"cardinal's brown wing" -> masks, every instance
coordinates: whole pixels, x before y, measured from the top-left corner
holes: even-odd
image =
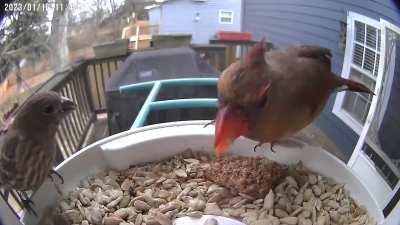
[[[330,49],[318,46],[310,45],[301,45],[301,46],[294,48],[296,52],[298,57],[302,57],[311,58],[318,60],[322,63],[330,65],[329,66],[329,70],[331,67],[331,59],[332,55]]]

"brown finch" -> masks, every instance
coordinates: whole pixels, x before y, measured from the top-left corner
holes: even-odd
[[[60,121],[74,110],[76,106],[72,101],[52,91],[51,92],[37,93],[32,96],[20,106],[12,116],[8,115],[9,119],[5,122],[5,126],[0,133],[0,187],[4,189],[7,193],[12,190],[16,190],[22,202],[22,205],[29,211],[35,214],[30,205],[32,203],[29,199],[25,191],[35,191],[40,187],[47,177],[54,173],[58,174],[52,169],[56,154],[56,146],[55,135]]]

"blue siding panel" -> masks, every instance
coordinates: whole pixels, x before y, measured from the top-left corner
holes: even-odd
[[[163,4],[161,9],[160,33],[164,34],[171,33],[192,33],[192,43],[201,44],[206,44],[219,30],[232,31],[240,31],[242,19],[241,16],[241,0],[208,0],[204,2],[195,2],[191,0],[172,0]],[[234,12],[233,24],[219,24],[219,10],[221,9],[230,10]],[[156,13],[153,13],[158,9],[150,9],[149,12],[150,21],[157,20],[152,18],[152,16],[156,18]],[[195,21],[195,17],[198,12],[200,17],[200,21]]]
[[[372,18],[378,20],[381,18],[400,26],[400,10],[396,5],[395,0],[284,0],[244,0],[243,13],[242,30],[252,32],[255,39],[260,39],[264,36],[276,46],[280,48],[284,48],[290,45],[303,44],[317,44],[331,49],[333,55],[332,62],[332,70],[337,74],[341,74],[342,67],[343,63],[344,53],[339,47],[340,35],[340,23],[347,21],[347,12],[352,11]],[[335,97],[333,94],[330,98],[324,110],[316,121],[316,125],[320,127],[337,145],[349,158],[358,140],[358,135],[342,121],[332,113]]]
[[[161,23],[160,22],[161,18],[160,19],[161,14],[160,7],[155,7],[157,8],[152,8],[152,9],[148,11],[149,17],[149,24],[153,25],[157,25]]]

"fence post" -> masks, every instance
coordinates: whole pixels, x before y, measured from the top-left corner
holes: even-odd
[[[96,109],[95,108],[93,100],[92,92],[90,86],[88,67],[88,63],[86,62],[82,64],[80,69],[79,70],[79,76],[84,76],[84,80],[85,90],[86,91],[90,93],[86,93],[88,100],[90,109],[92,112]]]
[[[136,25],[136,35],[135,40],[136,38],[135,43],[135,50],[138,50],[139,44],[140,43],[138,43],[140,39],[139,40],[140,30],[140,26],[138,25]]]

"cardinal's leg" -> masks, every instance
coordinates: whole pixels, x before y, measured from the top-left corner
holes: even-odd
[[[257,148],[262,146],[264,143],[263,142],[259,142],[258,144],[254,146],[253,150],[255,153]]]
[[[213,120],[203,126],[203,128],[207,128],[206,127],[215,123],[215,120]]]
[[[22,205],[26,210],[27,211],[37,217],[37,214],[33,208],[34,203],[29,197],[25,191],[17,191],[18,197],[20,198]]]
[[[54,178],[52,176],[53,174],[57,176],[61,181],[61,184],[64,184],[64,180],[62,176],[56,171],[53,169],[51,169],[49,175],[49,177],[52,181],[54,184]]]
[[[276,143],[276,141],[271,141],[270,144],[270,151],[274,153],[275,153],[275,149],[274,151],[273,147]]]

